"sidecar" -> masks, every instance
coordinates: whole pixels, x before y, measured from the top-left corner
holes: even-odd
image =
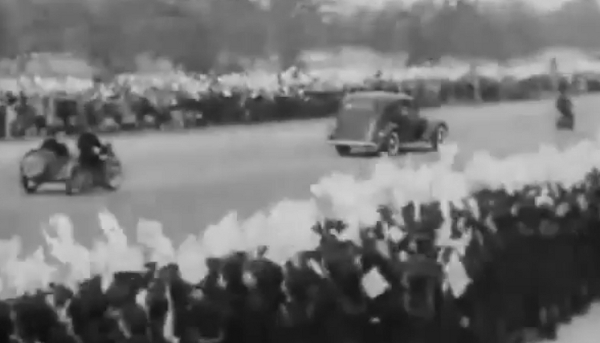
[[[38,188],[44,184],[66,183],[69,177],[71,168],[75,165],[76,161],[72,156],[58,156],[52,151],[45,149],[32,149],[26,153],[20,162],[19,171],[21,186],[26,193],[30,194],[36,192]]]

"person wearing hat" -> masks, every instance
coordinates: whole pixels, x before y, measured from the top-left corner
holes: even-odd
[[[5,132],[3,133],[5,137],[11,137],[13,133],[13,129],[18,117],[16,108],[18,104],[18,98],[10,91],[5,94],[5,108],[6,114],[4,119],[5,121]]]
[[[81,166],[88,168],[94,172],[102,170],[103,165],[102,161],[99,155],[104,148],[104,146],[97,135],[88,127],[84,127],[83,132],[79,136],[77,142],[77,147],[79,150],[79,162]]]
[[[61,138],[63,131],[56,128],[54,128],[47,131],[47,137],[43,141],[40,147],[42,149],[54,152],[55,155],[60,158],[65,158],[69,157],[69,150],[65,143],[63,143]]]
[[[569,92],[569,84],[567,80],[563,79],[559,82],[558,88],[559,94],[556,100],[556,107],[562,116],[562,119],[570,120],[570,121],[574,120],[573,105]]]

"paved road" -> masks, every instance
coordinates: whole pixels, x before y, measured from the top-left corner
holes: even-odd
[[[142,135],[126,138],[113,137],[115,148],[125,162],[127,179],[122,189],[115,193],[73,197],[65,197],[60,187],[34,195],[24,195],[17,184],[17,161],[24,152],[36,142],[8,142],[0,146],[0,215],[2,226],[0,238],[7,238],[15,234],[21,236],[29,248],[41,242],[40,227],[53,213],[66,213],[74,220],[77,239],[86,242],[98,235],[97,212],[106,208],[117,216],[123,226],[132,230],[140,218],[155,219],[162,222],[170,237],[178,241],[186,234],[199,232],[209,224],[216,222],[230,210],[237,210],[241,216],[245,217],[284,198],[306,198],[309,194],[309,186],[323,176],[335,170],[362,174],[376,161],[372,158],[341,158],[324,142],[329,120],[317,120],[250,127],[216,128],[185,133]],[[600,96],[586,96],[577,99],[576,106],[579,117],[579,133],[558,133],[552,128],[555,112],[551,101],[540,101],[472,107],[451,107],[429,111],[428,116],[447,119],[451,129],[451,140],[459,143],[462,150],[458,160],[467,161],[474,151],[485,149],[499,155],[536,149],[543,141],[562,145],[594,134],[600,122],[594,111],[600,107]],[[418,154],[417,159],[424,162],[436,159],[436,153]]]
[[[114,137],[113,142],[126,165],[127,180],[120,192],[77,197],[65,197],[60,189],[29,196],[22,193],[17,183],[17,162],[25,151],[34,146],[35,142],[7,142],[0,145],[0,239],[20,235],[29,251],[41,243],[40,226],[54,213],[67,213],[74,222],[77,240],[84,243],[99,235],[97,213],[103,209],[109,209],[130,232],[140,218],[155,219],[162,222],[168,235],[177,242],[186,234],[199,232],[209,224],[218,221],[230,210],[238,210],[240,215],[245,216],[287,197],[304,198],[308,196],[309,186],[322,176],[334,171],[361,173],[368,170],[374,159],[337,157],[332,148],[324,144],[328,120],[318,120],[251,127],[219,128],[186,133],[143,135],[126,138]],[[555,112],[551,101],[540,101],[477,107],[473,108],[457,107],[434,110],[426,115],[447,120],[451,128],[451,140],[460,143],[459,164],[469,159],[476,150],[488,150],[500,156],[522,151],[533,151],[542,143],[552,143],[562,146],[587,137],[594,137],[600,125],[600,117],[595,113],[600,107],[600,96],[585,96],[577,99],[578,127],[576,133],[559,133],[554,130],[553,123]],[[600,333],[596,324],[600,315],[600,307],[595,305],[588,315],[577,319],[572,324],[561,329],[559,343],[595,343]],[[438,158],[435,153],[417,155],[416,159],[422,163]]]
[[[576,318],[568,325],[563,326],[559,328],[558,339],[553,343],[597,343],[600,336],[600,328],[598,324],[600,321],[600,304],[594,304],[586,315]],[[550,341],[544,341],[543,343],[550,343]]]

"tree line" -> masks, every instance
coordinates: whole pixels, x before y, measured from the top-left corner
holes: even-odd
[[[71,52],[84,56],[94,64],[117,72],[133,70],[136,57],[143,53],[164,57],[189,70],[206,72],[217,68],[234,68],[238,57],[254,57],[275,56],[282,67],[293,66],[302,50],[350,45],[363,46],[382,52],[409,52],[409,63],[419,63],[446,55],[490,58],[500,60],[526,55],[548,46],[569,46],[591,50],[600,49],[600,9],[597,0],[571,0],[552,12],[542,13],[529,6],[525,0],[506,0],[500,7],[473,0],[448,0],[442,3],[431,0],[420,0],[408,6],[399,1],[378,9],[364,9],[351,12],[340,11],[342,0],[15,0],[0,0],[0,57],[10,58],[34,52]]]

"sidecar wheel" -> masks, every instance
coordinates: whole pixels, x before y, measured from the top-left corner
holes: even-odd
[[[25,176],[21,176],[21,185],[26,194],[32,194],[36,192],[39,186],[39,185],[36,181],[31,180]]]

